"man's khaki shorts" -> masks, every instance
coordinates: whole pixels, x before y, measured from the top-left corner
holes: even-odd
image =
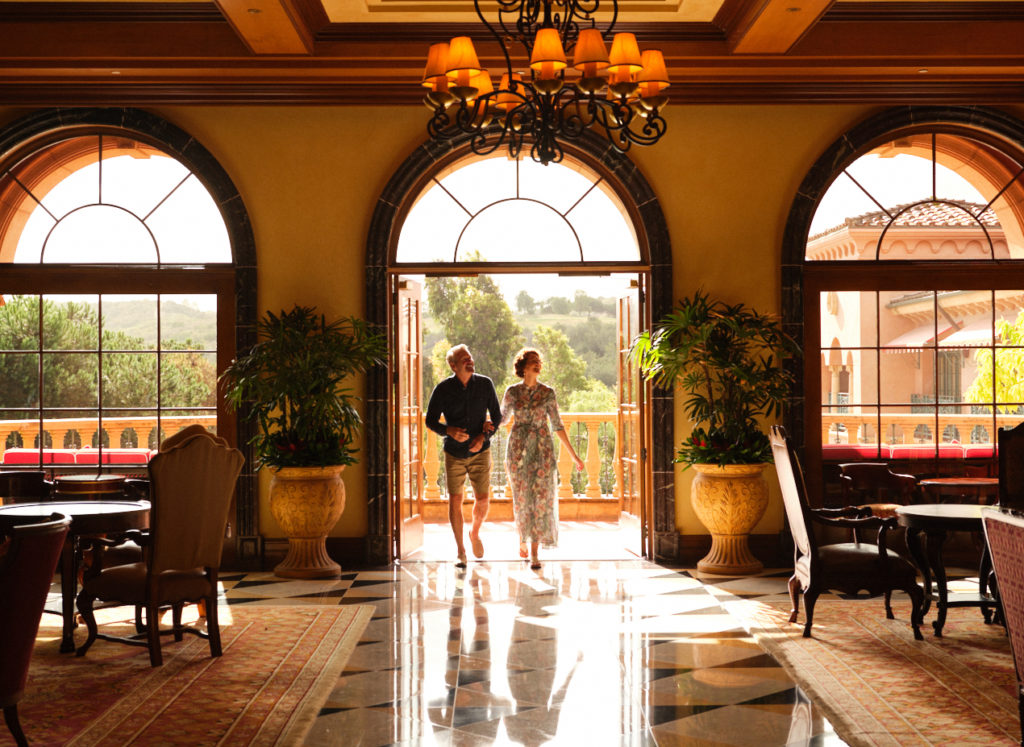
[[[465,458],[459,458],[445,452],[445,473],[447,490],[449,495],[463,495],[465,482],[468,475],[475,496],[489,496],[491,469],[491,453],[489,448],[483,451]]]

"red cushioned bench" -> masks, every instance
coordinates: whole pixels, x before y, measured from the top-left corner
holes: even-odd
[[[4,450],[2,462],[5,465],[37,465],[41,462],[39,449],[16,447]],[[76,449],[44,449],[42,453],[42,463],[50,465],[75,464]]]

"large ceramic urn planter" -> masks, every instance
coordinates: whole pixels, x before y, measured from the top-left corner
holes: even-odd
[[[339,577],[341,570],[340,565],[327,556],[326,537],[341,516],[345,506],[345,488],[341,476],[344,465],[322,467],[286,467],[275,470],[270,489],[270,507],[272,515],[281,527],[288,539],[288,551],[284,561],[275,567],[274,572],[279,577],[308,579]]]
[[[763,475],[766,464],[740,465],[693,464],[693,469],[698,473],[691,487],[691,501],[698,518],[711,533],[712,543],[710,551],[697,565],[699,571],[708,573],[742,575],[758,572],[764,565],[751,554],[748,544],[749,533],[763,516],[768,503],[768,487]]]

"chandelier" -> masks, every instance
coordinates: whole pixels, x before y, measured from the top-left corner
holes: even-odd
[[[604,31],[598,28],[594,17],[602,0],[498,0],[498,24],[490,24],[482,13],[479,0],[474,0],[475,12],[500,45],[506,62],[497,90],[488,71],[481,67],[471,39],[463,35],[430,47],[422,85],[430,89],[424,101],[432,113],[427,132],[435,139],[446,140],[469,134],[472,152],[486,156],[506,143],[510,157],[518,158],[525,142],[530,144],[530,157],[543,164],[560,161],[564,154],[559,142],[579,139],[590,127],[603,133],[618,151],[626,152],[632,144],[652,145],[666,132],[666,123],[660,112],[668,101],[664,91],[669,83],[662,51],[653,49],[640,52],[634,33],[615,33],[609,53],[604,41],[611,36],[618,14],[618,0],[611,0],[612,20]],[[514,42],[522,44],[530,61],[528,73],[514,71],[508,47]],[[566,55],[572,54],[571,69]]]

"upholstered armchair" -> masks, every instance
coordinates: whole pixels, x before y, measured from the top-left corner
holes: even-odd
[[[995,577],[994,589],[999,600],[1002,619],[1009,637],[1015,668],[1020,723],[1024,729],[1024,556],[1021,551],[1024,546],[1024,516],[995,508],[987,508],[982,511],[983,527]],[[1024,746],[1024,734],[1020,742]]]
[[[999,477],[998,494],[1000,507],[1024,512],[1024,422],[1011,429],[1000,428],[997,433],[998,453],[998,471]]]
[[[803,635],[810,638],[815,603],[822,591],[837,589],[850,594],[864,590],[874,595],[884,594],[886,617],[892,620],[891,593],[894,589],[906,591],[912,602],[911,625],[916,639],[921,640],[920,626],[923,618],[923,592],[916,579],[916,569],[906,560],[885,546],[887,531],[896,525],[896,519],[873,516],[868,508],[852,507],[833,509],[811,509],[806,498],[806,488],[800,464],[784,429],[780,426],[772,426],[770,437],[776,470],[780,484],[785,509],[794,544],[794,572],[788,583],[792,607],[790,622],[797,622],[799,610],[799,594],[803,595],[806,605],[806,620]],[[874,529],[878,530],[877,545],[858,542],[818,545],[814,530],[816,524],[832,526],[855,530]]]
[[[152,666],[162,665],[161,635],[173,635],[178,642],[186,632],[210,639],[211,656],[220,656],[221,649],[217,612],[217,576],[230,503],[243,461],[242,454],[203,428],[199,427],[164,447],[149,463],[151,499],[150,528],[146,532],[126,534],[141,547],[141,559],[137,562],[103,567],[86,579],[77,599],[77,605],[88,630],[88,637],[76,653],[80,656],[85,654],[97,638],[148,647]],[[146,614],[145,632],[133,637],[120,637],[100,634],[93,610],[96,600],[143,607]],[[181,625],[181,610],[189,602],[202,602],[205,608],[206,630]],[[170,606],[174,613],[171,630],[160,630],[160,608]]]
[[[21,523],[15,527],[8,518],[0,527],[0,609],[0,702],[8,728],[19,746],[28,744],[18,716],[18,704],[24,693],[35,641],[46,599],[72,521],[58,513],[44,520],[30,519],[33,523]]]

